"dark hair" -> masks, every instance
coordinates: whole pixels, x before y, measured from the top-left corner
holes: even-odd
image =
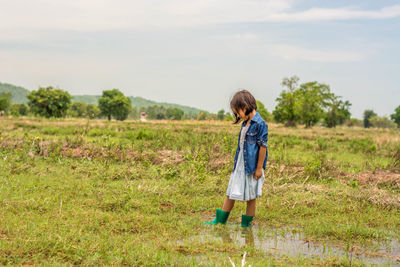
[[[251,93],[249,91],[245,90],[241,90],[236,93],[232,98],[230,104],[230,106],[233,112],[235,117],[235,121],[234,124],[235,124],[239,123],[241,119],[239,117],[236,113],[240,109],[242,109],[245,113],[245,115],[249,115],[253,110],[257,110],[257,104],[255,99]]]

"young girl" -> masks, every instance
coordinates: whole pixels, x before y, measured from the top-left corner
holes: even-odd
[[[255,98],[247,90],[243,90],[236,93],[233,97],[230,103],[231,108],[235,116],[235,124],[243,120],[238,139],[238,144],[235,157],[233,170],[230,178],[225,200],[222,209],[216,209],[216,218],[211,222],[205,224],[225,224],[236,200],[247,201],[246,215],[242,215],[241,227],[249,227],[255,215],[256,203],[256,198],[261,197],[262,193],[262,188],[264,180],[264,170],[266,165],[267,157],[268,126],[257,111],[257,106]]]

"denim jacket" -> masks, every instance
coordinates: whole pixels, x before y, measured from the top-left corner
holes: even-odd
[[[254,173],[257,167],[259,150],[260,146],[263,146],[267,148],[268,132],[268,126],[264,120],[263,120],[257,111],[254,117],[252,118],[244,140],[243,151],[244,156],[245,170],[246,175]],[[238,156],[240,148],[240,133],[239,131],[238,144],[234,162],[234,166],[233,171],[235,170]],[[265,169],[268,156],[268,149],[263,163],[263,169]],[[241,127],[243,128],[246,124],[246,122],[243,122]]]

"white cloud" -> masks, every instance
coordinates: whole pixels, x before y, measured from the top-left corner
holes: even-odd
[[[347,8],[313,8],[302,12],[290,13],[278,13],[268,16],[263,20],[268,21],[273,21],[277,22],[282,21],[288,22],[301,21],[315,21],[338,20],[361,19],[387,19],[396,17],[400,17],[400,5],[394,5],[394,6],[383,8],[379,10],[368,11],[358,10]]]
[[[248,1],[242,0],[203,0],[199,1],[177,0],[138,0],[134,1],[124,0],[72,0],[68,1],[54,0],[15,0],[11,1],[5,0],[0,0],[0,29],[55,29],[78,30],[99,30],[133,28],[152,27],[189,26],[239,22],[253,20],[260,20],[264,17],[284,10],[290,7],[289,0],[252,0]]]
[[[324,63],[335,62],[355,62],[364,60],[369,55],[373,53],[371,50],[367,51],[359,51],[361,50],[354,51],[341,48],[323,47],[325,48],[310,48],[294,44],[276,43],[271,42],[270,36],[262,36],[264,35],[250,32],[245,32],[240,34],[227,35],[220,37],[230,50],[230,53],[246,54],[248,56],[256,55],[256,57],[265,54],[285,60],[290,61],[326,62]]]
[[[243,41],[256,40],[260,37],[258,35],[253,33],[245,32],[246,33],[241,33],[235,34],[231,37],[234,39]]]
[[[288,12],[293,7],[292,0],[199,0],[195,1],[181,0],[71,0],[67,1],[61,0],[0,0],[0,34],[5,30],[46,30],[50,29],[57,30],[106,30],[131,28],[140,29],[144,27],[187,27],[230,23],[273,21],[277,22],[334,20],[355,19],[380,19],[391,18],[400,16],[400,4],[376,10],[359,10],[347,7],[343,8],[312,8],[308,10],[297,12]]]
[[[286,60],[297,60],[319,62],[347,62],[360,61],[364,59],[365,55],[358,52],[353,52],[334,50],[322,50],[312,49],[291,45],[287,45],[281,44],[279,45],[271,45],[269,48],[272,54],[276,55]]]

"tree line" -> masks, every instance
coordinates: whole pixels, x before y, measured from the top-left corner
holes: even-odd
[[[187,114],[181,109],[171,107],[167,108],[155,105],[147,107],[142,107],[138,109],[132,106],[130,98],[125,96],[122,92],[117,89],[103,91],[101,96],[98,100],[98,105],[84,103],[80,101],[72,102],[72,98],[70,94],[63,90],[50,87],[42,87],[27,94],[28,104],[17,104],[11,102],[12,93],[0,93],[0,110],[8,114],[15,116],[25,116],[29,114],[47,118],[56,117],[54,118],[69,117],[88,118],[92,119],[97,118],[106,118],[110,120],[113,118],[117,120],[134,119],[139,119],[141,113],[145,111],[148,119],[159,120],[167,119],[171,120],[192,119],[196,119],[198,114]]]
[[[178,108],[160,106],[156,105],[138,108],[133,107],[130,99],[117,89],[103,91],[97,105],[80,102],[73,102],[70,94],[63,90],[51,87],[41,87],[27,94],[28,104],[17,104],[11,102],[12,93],[0,93],[0,115],[5,112],[14,116],[25,116],[29,114],[48,118],[53,117],[58,118],[62,117],[103,118],[120,120],[131,119],[139,119],[142,112],[146,113],[147,119],[154,120],[188,120],[186,119],[232,121],[233,117],[231,113],[221,109],[216,114],[203,111],[197,113],[186,113]],[[277,105],[271,114],[263,104],[257,99],[258,112],[268,122],[274,121],[289,126],[303,125],[307,128],[317,124],[332,127],[339,125],[385,128],[391,128],[400,127],[400,104],[390,117],[379,116],[372,110],[365,110],[362,121],[351,117],[350,109],[351,103],[334,94],[330,89],[329,85],[313,81],[300,84],[297,75],[283,79],[281,84],[283,89],[276,100]]]
[[[299,85],[299,79],[296,75],[292,77],[283,79],[282,85],[285,89],[281,92],[279,97],[276,99],[277,105],[273,113],[274,119],[278,122],[284,123],[288,126],[294,126],[297,124],[303,124],[307,127],[311,127],[322,120],[324,125],[328,127],[334,127],[343,123],[350,118],[351,114],[349,110],[351,106],[351,102],[342,100],[342,97],[335,95],[330,89],[328,85],[314,81],[305,83]]]
[[[384,116],[380,117],[372,110],[365,110],[363,121],[351,117],[350,109],[351,103],[347,100],[343,100],[341,96],[338,96],[331,92],[329,85],[315,81],[299,84],[299,79],[296,75],[288,78],[284,78],[281,84],[284,88],[276,100],[277,104],[274,111],[272,112],[273,118],[276,122],[284,123],[287,126],[294,126],[297,124],[302,124],[306,127],[310,127],[318,123],[331,128],[336,126],[345,124],[348,126],[363,126],[366,128],[372,127],[381,128],[391,128],[400,127],[400,104],[395,110],[393,114],[391,114],[390,119]]]

